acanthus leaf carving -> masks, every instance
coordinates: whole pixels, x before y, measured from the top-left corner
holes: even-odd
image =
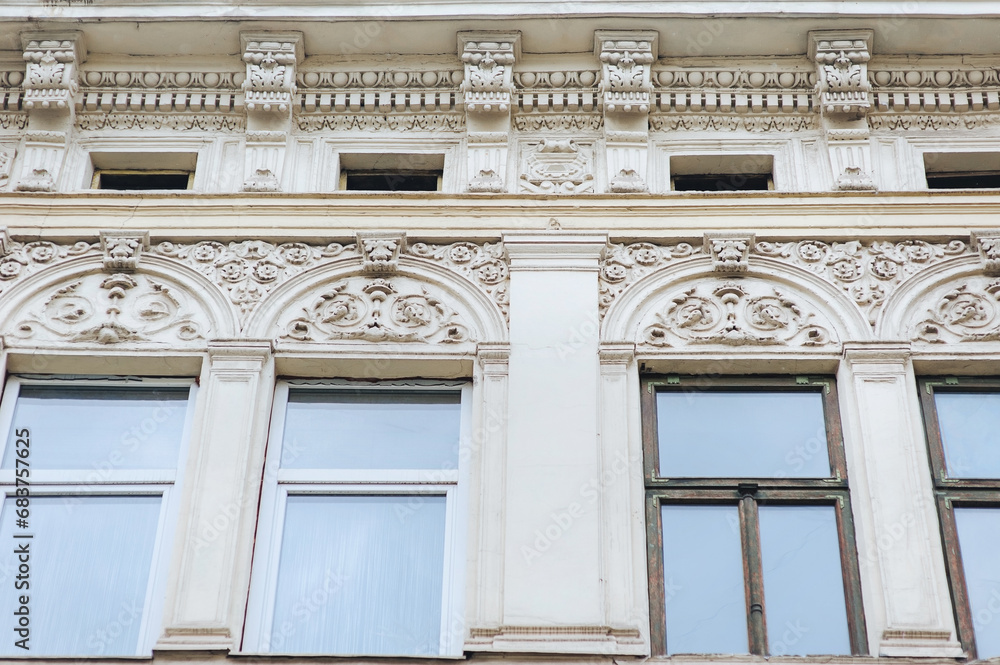
[[[361,249],[363,260],[363,270],[367,273],[376,274],[397,272],[400,253],[406,248],[406,235],[402,233],[357,232],[357,246]]]
[[[651,66],[657,57],[653,49],[657,35],[653,32],[620,32],[598,31],[595,36],[599,49],[598,56],[602,64],[602,76],[599,86],[600,100],[607,113],[647,113],[651,106],[651,95],[653,90],[651,82]]]
[[[990,230],[972,231],[971,236],[971,245],[977,249],[985,274],[990,275],[1000,275],[1000,229],[988,229]]]
[[[490,33],[459,33],[459,38],[462,49],[461,58],[465,68],[465,76],[460,89],[464,94],[466,111],[470,113],[509,113],[512,106],[512,96],[514,91],[512,75],[519,45],[519,33]]]
[[[915,325],[912,340],[933,343],[977,342],[1000,341],[1000,307],[997,303],[1000,299],[1000,280],[988,281],[980,278],[969,281],[949,290],[941,296],[935,306],[927,311],[928,317]]]
[[[11,240],[8,236],[0,260],[0,294],[12,285],[35,273],[73,258],[89,255],[96,255],[100,250],[100,244],[80,241],[70,245],[57,244],[49,241],[34,241],[25,243]]]
[[[58,289],[36,310],[20,315],[14,327],[14,335],[20,339],[37,341],[46,339],[109,345],[125,342],[152,342],[170,344],[204,339],[211,331],[209,321],[188,311],[181,298],[167,285],[143,275],[116,273],[111,275],[91,274]]]
[[[30,112],[36,109],[53,109],[63,111],[71,111],[73,106],[73,96],[79,88],[78,77],[78,67],[81,59],[82,45],[81,33],[76,32],[67,33],[40,33],[24,36],[23,58],[26,64],[23,107]]]
[[[610,244],[604,248],[600,261],[599,278],[599,311],[602,319],[613,302],[625,289],[639,279],[673,261],[702,254],[704,248],[683,242],[670,246],[641,242],[629,244]]]
[[[100,243],[104,254],[103,261],[105,272],[113,273],[118,272],[136,272],[142,252],[149,249],[149,231],[139,233],[131,231],[106,230],[100,232]]]
[[[748,258],[750,250],[754,242],[754,234],[738,233],[706,233],[704,237],[704,246],[706,253],[710,254],[713,260],[713,268],[715,272],[730,273],[746,273],[749,268]]]
[[[867,63],[870,59],[871,30],[850,31],[822,31],[810,33],[812,55],[817,65],[817,79],[816,90],[819,96],[819,105],[823,113],[838,116],[861,117],[867,113],[871,105],[870,97],[871,87],[868,77]]]
[[[297,341],[353,341],[408,343],[449,344],[471,341],[469,332],[456,311],[440,297],[415,280],[395,278],[349,278],[339,282],[303,309],[303,314],[287,323],[282,338]]]
[[[642,329],[640,343],[656,346],[678,346],[690,344],[716,344],[732,346],[769,346],[778,345],[821,346],[836,343],[829,328],[816,322],[817,314],[807,311],[794,299],[762,282],[741,280],[724,282],[707,293],[702,290],[704,284],[689,288],[671,299],[661,310],[654,313],[654,322]]]
[[[245,104],[248,112],[291,114],[292,96],[296,91],[296,82],[295,68],[300,56],[302,37],[300,33],[249,34],[245,33],[240,35],[244,45],[243,59],[247,66],[245,79],[242,85],[245,95]]]

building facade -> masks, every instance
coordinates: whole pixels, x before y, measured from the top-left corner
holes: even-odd
[[[940,663],[1000,657],[1000,294],[1000,8],[990,2],[517,2],[503,6],[456,2],[13,0],[0,7],[0,318],[4,383],[0,590],[4,659],[303,662],[324,657],[370,662],[402,658],[614,663],[638,660]]]

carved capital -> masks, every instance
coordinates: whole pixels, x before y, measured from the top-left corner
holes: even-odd
[[[357,232],[357,245],[362,254],[364,271],[371,274],[392,273],[397,271],[400,254],[405,251],[406,237],[404,233]]]
[[[103,255],[103,261],[104,271],[109,273],[130,272],[136,272],[142,252],[149,249],[150,244],[148,231],[139,232],[114,230],[101,230],[100,235],[100,242]]]
[[[296,90],[296,66],[302,57],[302,34],[297,32],[283,32],[281,33],[240,33],[243,50],[243,59],[247,67],[245,80],[242,86],[245,94],[245,106],[250,113],[274,113],[291,115],[292,97]]]
[[[485,373],[490,374],[506,374],[510,353],[510,349],[509,345],[505,343],[489,342],[480,342],[477,346],[477,358]]]
[[[630,342],[610,342],[601,344],[598,351],[600,363],[603,366],[611,365],[626,366],[635,359],[636,345]]]
[[[520,32],[460,32],[458,36],[461,59],[466,69],[461,89],[465,97],[465,107],[468,113],[508,113],[512,107],[513,81],[513,66],[520,53]]]
[[[755,238],[754,234],[736,233],[706,233],[704,237],[704,251],[711,254],[714,272],[727,273],[746,273],[749,267],[748,260],[750,249],[754,246]]]
[[[78,68],[85,56],[82,33],[73,31],[54,33],[22,33],[23,58],[26,64],[24,84],[24,107],[30,112],[36,109],[52,109],[62,111],[71,111],[73,107],[73,96],[79,88]]]
[[[595,52],[601,62],[602,76],[599,87],[600,101],[606,113],[649,113],[652,90],[651,77],[651,66],[656,59],[656,49],[657,33],[652,31],[599,31],[595,31]]]
[[[871,106],[870,95],[871,88],[868,78],[867,64],[869,60],[873,34],[872,30],[855,30],[851,31],[813,31],[809,33],[809,43],[810,55],[817,65],[817,83],[816,90],[819,96],[818,104],[822,113],[835,116],[858,117],[864,116]]]
[[[988,275],[1000,275],[1000,229],[987,229],[985,230],[975,231],[971,232],[971,245],[978,250],[984,273]]]

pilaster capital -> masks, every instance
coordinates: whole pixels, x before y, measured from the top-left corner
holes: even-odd
[[[598,272],[601,255],[608,243],[607,233],[568,233],[556,230],[552,231],[521,232],[512,234],[504,234],[503,239],[510,261],[511,271],[587,271]]]

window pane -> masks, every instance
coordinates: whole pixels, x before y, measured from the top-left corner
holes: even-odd
[[[33,469],[91,469],[100,481],[108,471],[127,469],[176,469],[184,425],[189,391],[185,388],[48,386],[21,386],[4,456],[3,468],[14,467],[16,431],[26,427],[30,432],[30,464]]]
[[[15,528],[15,498],[4,499],[0,528],[0,542],[3,546],[0,564],[0,614],[12,618],[20,605],[17,600],[22,593],[29,596],[30,630],[29,653],[14,646],[10,631],[0,643],[0,654],[7,656],[76,656],[89,655],[120,656],[136,654],[160,510],[161,496],[32,496],[28,529]],[[29,549],[29,590],[15,590],[15,583],[20,563],[13,549],[26,542]],[[26,533],[35,534],[32,539],[13,538]]]
[[[660,477],[829,477],[831,473],[828,455],[822,396],[819,392],[693,392],[662,391],[657,393],[657,409]]]
[[[749,652],[743,567],[738,510],[737,506],[695,506],[663,505],[661,509],[663,535],[664,587],[667,653],[713,653],[736,654]]]
[[[442,496],[288,496],[269,651],[279,653],[392,655],[440,653],[440,642],[446,497]]]
[[[1000,656],[1000,555],[1000,508],[956,508],[954,512],[971,610],[978,658],[983,659]]]
[[[460,434],[460,393],[383,391],[354,392],[340,391],[292,390],[289,396],[284,431],[281,464],[282,468],[344,469],[457,469]]]
[[[835,508],[831,506],[760,506],[759,517],[766,617],[770,655],[851,654],[847,618]]]
[[[944,450],[948,476],[956,478],[1000,478],[1000,393],[974,393],[936,392],[934,397]]]

